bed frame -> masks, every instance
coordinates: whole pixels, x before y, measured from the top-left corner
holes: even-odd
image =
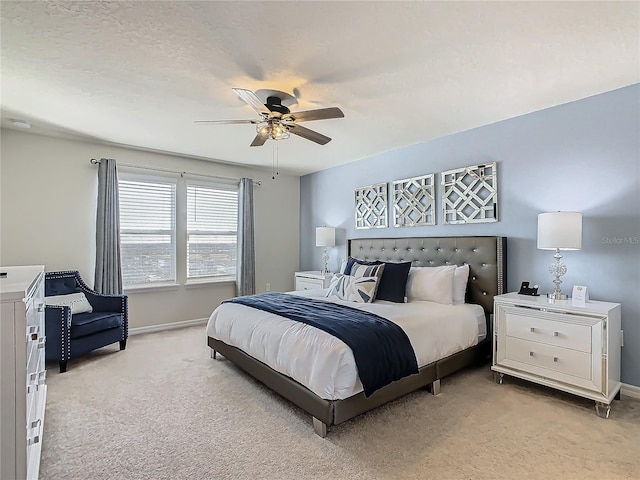
[[[237,348],[208,336],[208,344],[212,350],[212,358],[218,352],[261,382],[311,415],[316,435],[326,437],[328,427],[338,424],[418,389],[427,387],[435,396],[440,392],[440,379],[465,367],[486,361],[491,352],[492,331],[490,317],[493,312],[493,296],[505,293],[506,281],[506,237],[464,236],[459,237],[424,237],[353,239],[348,241],[348,252],[350,256],[367,261],[379,260],[393,262],[411,261],[413,266],[470,265],[470,271],[467,289],[467,302],[481,305],[484,309],[487,321],[487,337],[475,346],[420,368],[419,373],[399,380],[378,390],[369,397],[365,397],[363,392],[341,400],[327,400],[321,398],[296,381],[276,371]]]

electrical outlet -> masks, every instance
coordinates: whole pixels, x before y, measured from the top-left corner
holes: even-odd
[[[266,292],[270,292],[271,291],[271,287],[270,283],[266,283]]]

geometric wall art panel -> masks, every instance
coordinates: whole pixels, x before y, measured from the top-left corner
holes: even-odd
[[[392,183],[393,212],[394,220],[394,227],[407,227],[435,225],[434,173],[427,175],[394,181]]]
[[[387,219],[387,183],[380,183],[378,184],[361,187],[355,189],[355,229],[384,228],[388,226]]]
[[[497,200],[497,167],[495,162],[492,163],[472,166],[441,172],[441,187],[443,218],[443,224],[461,224],[494,222],[498,221]]]

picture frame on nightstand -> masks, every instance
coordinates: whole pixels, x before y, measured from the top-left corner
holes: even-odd
[[[584,286],[577,285],[573,287],[571,302],[573,306],[585,307],[589,300],[588,287]]]

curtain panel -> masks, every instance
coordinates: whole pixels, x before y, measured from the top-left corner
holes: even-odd
[[[98,190],[96,224],[96,258],[94,288],[97,292],[110,295],[119,295],[123,293],[120,241],[119,199],[117,169],[115,160],[102,158],[98,166]]]
[[[239,185],[238,206],[238,241],[237,239],[238,250],[237,281],[236,279],[237,293],[239,296],[255,294],[255,257],[254,234],[253,195],[253,180],[248,178],[242,178]]]

